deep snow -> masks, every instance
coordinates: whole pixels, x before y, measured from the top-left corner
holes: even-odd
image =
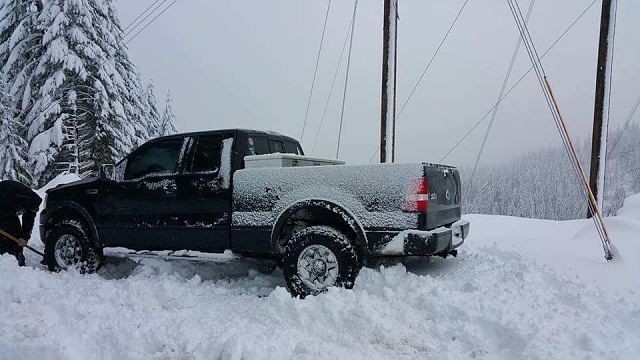
[[[258,271],[266,266],[253,260],[227,263],[196,263],[147,259],[140,262],[111,258],[98,275],[81,275],[75,272],[50,273],[43,268],[36,255],[27,254],[28,268],[18,268],[12,256],[0,256],[0,307],[0,359],[159,359],[322,358],[377,359],[400,358],[453,359],[636,359],[640,351],[640,194],[627,199],[618,217],[605,219],[612,239],[624,259],[606,263],[592,221],[580,220],[562,222],[479,215],[465,216],[471,223],[471,235],[460,249],[459,258],[419,259],[362,270],[353,290],[331,289],[328,293],[303,300],[291,298],[284,288],[281,270],[270,274]],[[42,248],[37,238],[31,244]]]

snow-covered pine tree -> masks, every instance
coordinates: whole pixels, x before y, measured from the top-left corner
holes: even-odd
[[[112,163],[132,147],[130,127],[126,120],[121,89],[126,85],[117,74],[115,63],[116,39],[110,32],[110,24],[106,8],[100,0],[47,0],[38,18],[38,28],[43,31],[43,54],[38,61],[32,85],[35,101],[27,115],[27,122],[30,126],[28,139],[32,139],[29,152],[32,157],[34,177],[41,185],[62,171],[75,170],[82,176],[93,174],[101,163]]]
[[[38,0],[5,0],[0,8],[0,64],[6,88],[17,110],[14,114],[16,119],[24,130],[20,134],[24,139],[29,140],[26,130],[29,125],[25,119],[26,110],[31,106],[32,93],[31,84],[34,72],[42,52],[42,32],[36,27],[37,17],[43,6],[42,1]]]
[[[19,4],[23,2],[19,0],[0,0],[0,64],[4,65],[6,63],[9,56],[9,40],[11,37],[18,24],[18,13],[20,9]]]
[[[27,159],[27,142],[19,135],[22,133],[21,125],[14,117],[14,105],[10,97],[6,91],[6,86],[3,79],[0,77],[0,180],[16,180],[28,186],[32,185],[32,180]]]
[[[149,123],[149,135],[153,138],[161,136],[161,131],[162,123],[161,119],[160,114],[157,107],[157,101],[155,96],[154,85],[152,79],[147,86],[146,97],[147,103],[147,107]]]
[[[571,163],[564,148],[559,147],[540,150],[519,156],[510,162],[496,166],[487,166],[478,168],[472,189],[468,192],[469,181],[468,177],[469,169],[461,168],[463,180],[463,207],[465,212],[505,215],[560,220],[582,218],[586,215],[587,203],[582,188],[573,171]],[[605,189],[604,214],[613,215],[622,205],[623,200],[628,196],[640,192],[640,126],[631,124],[625,129],[610,132],[609,139],[613,142],[622,133],[617,147],[609,149]],[[577,151],[583,165],[587,164],[591,143],[587,138],[584,142],[576,141]]]
[[[114,4],[115,0],[103,0],[108,20],[109,34],[115,38],[115,49],[114,58],[117,73],[124,86],[119,88],[123,101],[125,116],[128,121],[127,135],[130,139],[131,143],[129,150],[145,142],[154,136],[150,133],[150,129],[154,128],[153,120],[150,116],[148,105],[147,93],[142,84],[141,78],[134,64],[130,61],[127,48],[124,39],[124,34]]]
[[[168,90],[165,105],[165,110],[162,119],[160,128],[159,135],[160,136],[168,135],[177,133],[175,126],[175,115],[173,109],[173,102],[170,90]]]
[[[13,53],[12,63],[26,60],[14,55],[21,55],[28,51],[32,50],[29,45],[33,46],[35,40],[38,40],[33,36],[37,35],[33,27],[38,12],[42,7],[42,2],[38,0],[0,0],[0,64],[4,67]],[[16,53],[16,47],[20,47]]]

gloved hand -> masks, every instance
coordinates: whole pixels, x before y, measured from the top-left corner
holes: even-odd
[[[26,265],[26,260],[24,255],[22,251],[22,249],[20,249],[20,250],[15,256],[18,262],[18,264],[21,268],[22,267]]]

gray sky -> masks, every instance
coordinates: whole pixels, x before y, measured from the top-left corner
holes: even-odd
[[[328,0],[180,0],[129,44],[129,52],[145,80],[154,79],[161,111],[167,89],[171,88],[179,132],[232,127],[269,129],[300,138],[326,8]],[[397,161],[438,161],[495,103],[518,37],[506,0],[471,0],[413,97],[397,121]],[[350,163],[367,163],[379,144],[382,29],[383,0],[360,0],[358,8],[340,156]],[[573,138],[584,139],[591,132],[599,21],[601,5],[599,0],[543,61]],[[481,162],[486,165],[504,161],[524,152],[561,143],[540,89],[531,74],[502,103]],[[464,1],[399,0],[398,51],[398,111],[406,99]],[[640,91],[640,72],[639,1],[619,1],[611,116],[611,128],[621,127]],[[310,155],[353,9],[353,1],[333,0],[307,125],[302,145]],[[538,0],[532,13],[530,29],[539,52],[543,53],[593,0]],[[335,157],[344,80],[345,57],[313,156]],[[443,162],[456,165],[471,165],[474,161],[487,125],[486,121]],[[129,25],[153,0],[120,0],[118,6],[123,27]],[[529,68],[530,62],[522,47],[511,80],[511,85]],[[523,12],[529,6],[529,0],[519,0]]]

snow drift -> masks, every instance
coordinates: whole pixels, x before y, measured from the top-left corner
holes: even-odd
[[[72,272],[50,273],[40,265],[38,257],[27,253],[28,268],[18,268],[12,256],[0,256],[0,307],[0,359],[167,359],[312,358],[557,359],[580,358],[609,359],[635,359],[640,351],[640,243],[640,194],[628,198],[619,216],[605,219],[612,239],[625,260],[606,264],[593,224],[589,220],[551,221],[494,216],[468,215],[472,230],[457,259],[415,259],[399,264],[387,263],[375,269],[363,269],[353,290],[331,289],[328,293],[303,300],[291,298],[285,289],[280,271],[268,275],[260,262],[196,263],[144,259],[140,262],[110,258],[100,273],[87,276]]]

